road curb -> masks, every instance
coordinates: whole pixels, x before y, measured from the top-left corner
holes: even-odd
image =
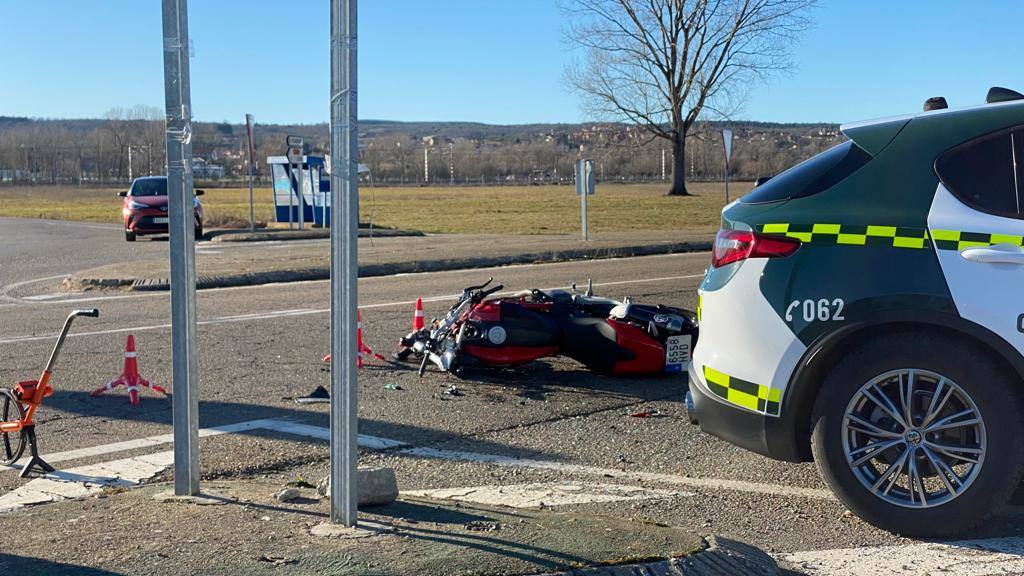
[[[330,229],[291,230],[287,229],[275,229],[252,232],[245,230],[238,230],[227,229],[209,231],[203,236],[206,240],[216,243],[254,242],[304,240],[319,239],[325,239],[330,237]],[[358,233],[359,238],[410,237],[426,236],[423,232],[414,230],[404,230],[385,228],[376,228],[372,229],[360,227]]]
[[[680,242],[672,243],[605,248],[586,248],[490,257],[478,257],[443,259],[359,265],[359,276],[363,278],[401,274],[459,270],[526,264],[548,263],[684,253],[710,250],[712,242]],[[245,273],[197,277],[197,289],[233,287],[330,279],[330,267],[322,266],[303,269]],[[165,278],[79,278],[71,277],[63,282],[63,289],[74,291],[113,289],[128,289],[134,291],[165,291],[170,289],[170,280]]]
[[[708,539],[708,545],[706,549],[689,556],[682,558],[639,564],[586,568],[554,573],[546,573],[541,576],[778,576],[781,572],[778,564],[769,554],[753,546],[719,536],[713,536]]]

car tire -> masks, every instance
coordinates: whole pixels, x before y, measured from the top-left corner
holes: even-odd
[[[822,475],[837,496],[853,513],[879,528],[910,537],[947,537],[976,527],[1009,500],[1021,480],[1024,463],[1024,432],[1021,394],[1016,378],[984,348],[947,334],[903,333],[879,337],[848,352],[826,376],[813,413],[812,453]],[[885,476],[905,452],[907,456],[893,475]],[[884,402],[887,397],[898,415],[881,407]],[[940,471],[944,465],[962,481]],[[909,413],[911,425],[901,428]],[[901,397],[910,397],[910,403],[902,403]],[[890,441],[896,444],[882,450]]]
[[[136,240],[136,233],[126,229],[125,234],[125,240],[128,242],[135,242]]]

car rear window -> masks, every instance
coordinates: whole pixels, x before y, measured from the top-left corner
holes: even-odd
[[[792,167],[755,188],[752,192],[742,197],[740,201],[745,204],[754,204],[780,201],[813,195],[830,188],[844,179],[868,162],[872,157],[852,141],[848,140]]]
[[[134,182],[131,189],[130,196],[167,196],[167,179],[159,178],[161,179],[152,179],[138,180]]]
[[[942,154],[935,162],[935,170],[941,181],[952,194],[971,208],[987,213],[1014,218],[1024,218],[1024,128],[1018,127],[1014,129],[987,135],[957,146]]]

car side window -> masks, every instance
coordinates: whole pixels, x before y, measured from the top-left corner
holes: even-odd
[[[942,154],[935,163],[935,170],[941,181],[952,194],[967,205],[982,212],[1013,218],[1024,218],[1024,158],[1020,157],[1024,149],[1024,128],[1010,130],[984,136],[960,145]]]

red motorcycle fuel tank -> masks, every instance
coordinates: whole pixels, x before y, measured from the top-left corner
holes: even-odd
[[[500,299],[482,302],[471,311],[462,329],[462,351],[488,365],[503,366],[513,366],[523,364],[543,357],[557,355],[560,349],[561,331],[558,325],[545,313],[551,305],[547,304],[525,302],[515,299]]]

